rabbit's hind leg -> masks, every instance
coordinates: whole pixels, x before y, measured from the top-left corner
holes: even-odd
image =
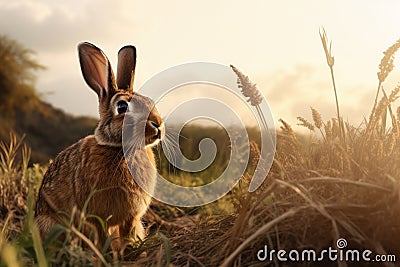
[[[140,219],[140,217],[134,217],[132,216],[119,226],[119,233],[121,238],[126,238],[133,237],[135,241],[142,240],[144,239],[145,235],[145,233],[143,225]]]
[[[121,251],[122,254],[128,244],[132,243],[132,241],[137,242],[135,241],[143,240],[145,236],[145,233],[144,228],[140,219],[141,218],[131,216],[130,218],[129,218],[119,225],[119,239],[121,243],[120,245]]]

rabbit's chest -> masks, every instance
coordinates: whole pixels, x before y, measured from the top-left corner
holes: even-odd
[[[118,224],[126,219],[139,216],[140,217],[144,214],[151,201],[151,195],[154,190],[154,183],[150,181],[155,180],[156,173],[148,170],[151,166],[142,165],[133,167],[135,169],[128,168],[128,164],[125,161],[124,166],[120,166],[119,179],[114,184],[114,189],[110,190],[107,190],[110,197],[107,206],[110,207],[109,211],[113,218],[110,222],[110,224]]]
[[[151,197],[154,191],[156,176],[156,169],[148,158],[147,154],[142,152],[136,152],[134,156],[121,158],[119,164],[98,174],[101,182],[97,184],[104,188],[108,192],[113,210],[117,210],[124,211],[128,213],[140,213],[141,209],[145,208],[149,205]]]
[[[104,148],[98,145],[95,149],[82,154],[82,158],[86,163],[84,178],[84,183],[75,187],[80,188],[87,188],[86,192],[80,202],[84,202],[90,192],[96,191],[90,202],[94,205],[90,205],[93,210],[93,214],[99,215],[103,218],[111,217],[110,225],[115,225],[133,216],[140,216],[144,213],[151,201],[151,196],[154,191],[156,176],[156,170],[153,162],[154,158],[149,157],[148,151],[144,150],[137,151],[133,154],[129,156],[124,155],[123,151],[116,149]]]

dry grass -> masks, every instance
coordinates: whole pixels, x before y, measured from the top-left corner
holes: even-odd
[[[379,77],[378,95],[381,91],[383,96],[372,109],[371,117],[358,128],[342,121],[338,110],[336,118],[325,120],[317,110],[311,109],[313,122],[300,118],[298,122],[310,130],[310,137],[307,143],[283,120],[278,136],[277,150],[272,168],[262,187],[252,193],[247,192],[251,176],[249,172],[228,195],[216,202],[202,208],[181,209],[154,202],[145,220],[150,235],[142,242],[134,243],[125,250],[125,258],[121,259],[107,251],[107,246],[102,252],[90,247],[92,237],[81,236],[79,229],[67,223],[55,230],[51,238],[39,245],[33,226],[29,221],[33,204],[29,199],[29,191],[33,196],[44,170],[38,166],[28,168],[26,164],[27,150],[23,150],[22,161],[10,163],[11,148],[22,147],[22,143],[12,138],[10,143],[1,145],[2,153],[0,175],[1,195],[0,204],[0,266],[13,265],[18,266],[36,263],[43,266],[43,252],[47,263],[58,265],[106,265],[115,266],[134,264],[142,266],[314,266],[319,264],[310,262],[283,264],[274,259],[271,263],[257,261],[256,253],[266,245],[271,249],[314,249],[318,251],[333,246],[338,238],[346,238],[349,248],[369,249],[375,253],[400,255],[400,151],[399,133],[400,111],[393,113],[391,106],[397,97],[400,88],[396,88],[388,96],[381,88],[382,73]],[[375,266],[361,262],[325,262],[318,263],[322,266]],[[259,159],[259,150],[256,144],[251,142],[251,171]],[[62,233],[72,233],[78,238],[78,242],[72,238],[60,243],[56,238]],[[396,49],[389,49],[385,56],[390,65]],[[325,42],[329,67],[333,67],[332,57]],[[252,86],[247,97],[257,97],[257,90]],[[386,77],[393,67],[380,69]],[[385,111],[389,111],[390,127],[386,123]],[[376,266],[395,266],[392,262]],[[83,242],[89,244],[88,248],[83,249]]]
[[[350,248],[369,249],[375,253],[400,255],[398,244],[400,233],[400,207],[399,184],[400,173],[399,112],[395,115],[391,113],[391,128],[382,123],[384,111],[391,109],[391,104],[396,100],[399,89],[395,88],[389,97],[384,94],[381,100],[373,110],[370,120],[360,127],[356,128],[344,122],[340,115],[337,101],[337,113],[338,117],[325,122],[318,110],[312,109],[313,123],[299,117],[300,124],[308,128],[313,134],[312,144],[301,142],[289,124],[281,119],[282,126],[278,138],[277,151],[273,166],[263,187],[254,193],[248,193],[244,190],[235,190],[221,201],[231,201],[235,203],[236,210],[231,215],[202,217],[190,226],[164,229],[161,225],[158,231],[164,231],[170,238],[172,261],[177,266],[197,265],[212,266],[220,265],[225,266],[281,266],[279,262],[259,262],[256,257],[256,252],[266,244],[272,249],[296,249],[312,248],[319,251],[330,246],[334,248],[337,238],[346,238]],[[140,261],[146,265],[158,265],[163,250],[153,250],[148,256]],[[333,82],[333,58],[325,45]],[[346,266],[345,262],[322,262],[323,266]],[[237,188],[247,188],[246,179],[243,179]],[[385,53],[385,57],[392,58],[397,50],[391,49],[392,54]],[[361,266],[367,263],[355,262],[347,265]],[[382,266],[393,266],[393,262],[379,265]],[[315,263],[301,263],[298,265],[315,265]],[[255,96],[254,88],[248,90]],[[314,133],[317,128],[319,133]],[[379,78],[380,87],[382,82]]]
[[[336,129],[336,135],[325,133],[327,140],[319,139],[310,145],[302,145],[289,125],[285,124],[278,140],[278,147],[275,162],[267,180],[261,189],[253,193],[243,191],[239,194],[231,193],[224,201],[236,201],[237,210],[231,215],[203,217],[191,225],[180,228],[179,223],[170,229],[160,226],[159,231],[163,231],[170,239],[173,263],[178,266],[196,265],[200,262],[205,266],[221,265],[226,266],[265,266],[266,262],[259,262],[256,257],[257,251],[267,245],[272,249],[312,248],[319,251],[330,246],[334,248],[337,238],[346,238],[351,248],[370,249],[376,253],[400,255],[398,244],[400,233],[400,202],[398,178],[400,174],[399,157],[399,145],[397,141],[391,153],[373,154],[377,148],[364,142],[361,134],[346,139],[354,144],[366,146],[356,148],[349,146],[346,150],[339,145],[340,130]],[[160,250],[153,250],[147,258],[140,260],[147,265],[158,265]],[[390,144],[391,132],[384,137],[383,144]],[[342,262],[332,262],[332,266],[345,266]],[[243,180],[238,187],[248,188]],[[383,147],[382,151],[389,151],[389,147]],[[322,266],[328,266],[329,262],[324,262]],[[274,261],[270,265],[280,265]],[[362,266],[357,263],[353,266]]]

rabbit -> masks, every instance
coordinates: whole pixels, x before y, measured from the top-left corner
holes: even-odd
[[[78,45],[79,59],[82,72],[85,82],[98,94],[100,119],[93,135],[89,135],[59,153],[49,167],[44,176],[39,192],[35,210],[35,220],[42,239],[46,238],[53,226],[68,218],[64,214],[71,214],[74,209],[81,213],[87,200],[86,214],[95,215],[107,222],[106,233],[97,219],[90,219],[90,223],[97,229],[97,243],[99,247],[103,246],[108,235],[120,241],[111,243],[112,249],[120,249],[122,240],[127,239],[134,231],[134,239],[143,239],[145,234],[141,219],[150,205],[151,195],[154,191],[156,183],[156,165],[152,147],[159,143],[165,134],[164,124],[151,99],[133,91],[132,87],[136,63],[136,50],[134,46],[125,46],[118,51],[118,65],[116,82],[109,60],[103,52],[93,44],[85,42]],[[132,145],[124,157],[122,141],[123,124],[125,116],[127,127],[124,132],[128,131]],[[133,176],[141,181],[142,187],[137,184]]]

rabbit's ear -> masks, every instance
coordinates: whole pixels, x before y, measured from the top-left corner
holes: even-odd
[[[115,91],[115,80],[113,72],[110,64],[108,59],[102,51],[97,47],[90,43],[85,42],[78,45],[79,58],[83,76],[86,82],[98,95],[99,99],[103,99],[107,96],[111,96]]]
[[[120,49],[118,53],[118,57],[117,80],[117,85],[119,89],[122,89],[132,91],[132,88],[134,77],[136,62],[136,48],[133,46],[128,45],[130,46],[125,46]]]

